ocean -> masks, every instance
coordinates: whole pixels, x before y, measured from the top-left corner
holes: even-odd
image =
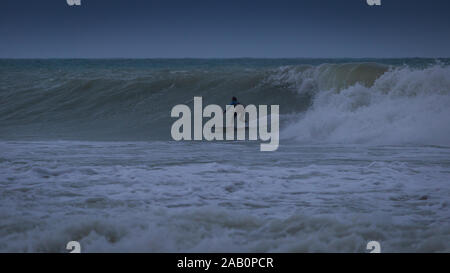
[[[0,252],[67,252],[66,245],[68,241],[79,241],[83,252],[365,252],[368,241],[379,241],[382,252],[450,252],[450,59],[85,59],[1,59],[0,64]],[[275,152],[260,152],[260,141],[173,141],[170,132],[174,119],[170,117],[171,108],[179,103],[193,107],[193,96],[201,96],[204,104],[226,105],[234,95],[244,104],[280,105],[280,145]]]

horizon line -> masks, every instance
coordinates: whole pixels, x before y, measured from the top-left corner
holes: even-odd
[[[32,59],[39,60],[53,60],[64,59],[95,60],[108,60],[115,59],[119,60],[130,59],[142,60],[149,59],[175,59],[191,59],[195,60],[210,59],[220,59],[224,60],[243,59],[265,59],[269,60],[284,59],[450,59],[450,56],[446,57],[427,57],[411,56],[409,57],[0,57],[1,60],[28,60]]]

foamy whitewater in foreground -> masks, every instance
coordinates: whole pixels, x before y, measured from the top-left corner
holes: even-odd
[[[447,60],[301,60],[109,60],[99,61],[77,60],[0,60],[0,252],[64,252],[67,241],[78,240],[84,252],[364,252],[368,240],[380,241],[382,252],[450,252],[450,68]],[[281,117],[280,148],[275,152],[260,153],[258,142],[176,142],[170,140],[170,110],[174,104],[191,104],[193,96],[202,96],[205,104],[226,104],[234,94],[246,104],[279,104]]]

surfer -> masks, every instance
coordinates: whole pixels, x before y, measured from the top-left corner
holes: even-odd
[[[234,106],[241,105],[245,107],[245,105],[241,104],[237,99],[235,96],[233,96],[230,103],[228,104]],[[235,113],[234,115],[236,118],[237,114],[237,113]],[[226,111],[227,110],[222,111],[225,113]]]
[[[240,104],[235,96],[233,96],[230,104],[231,105],[235,106],[241,104],[241,102]]]

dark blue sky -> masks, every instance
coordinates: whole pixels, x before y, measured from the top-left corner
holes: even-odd
[[[353,57],[450,57],[450,0],[382,0],[382,6],[376,7],[367,6],[366,0],[221,0],[82,0],[82,7],[69,7],[64,0],[2,0],[0,6],[0,58],[54,57],[97,58],[120,57],[130,58],[199,57]]]

